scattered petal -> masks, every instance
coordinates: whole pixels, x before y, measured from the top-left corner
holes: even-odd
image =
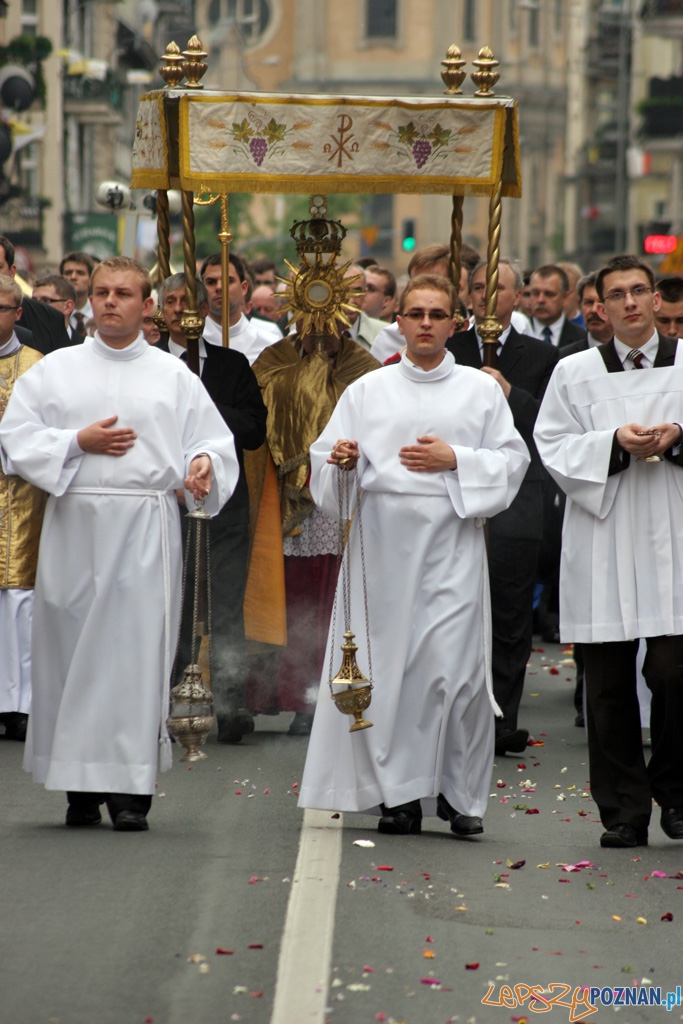
[[[428,935],[425,940],[425,942],[430,943],[434,942],[433,941],[432,937],[429,935]]]
[[[424,977],[420,979],[420,983],[425,985],[436,986],[440,986],[441,984],[440,980],[430,977]]]
[[[255,884],[263,880],[263,879],[257,876],[252,876],[249,880],[248,884],[251,885]]]
[[[480,966],[479,962],[474,962],[470,963],[466,963],[465,965],[465,969],[468,970],[477,970]]]
[[[340,816],[339,812],[336,812],[330,816],[333,819],[339,819],[340,817]]]
[[[618,915],[612,915],[612,919],[616,921],[620,921],[623,919]]]
[[[636,919],[637,923],[644,925],[647,924],[647,919],[643,917],[639,917]]]
[[[668,873],[657,870],[654,870],[651,872],[651,876],[657,878],[666,878]]]
[[[203,974],[207,974],[210,973],[210,967],[208,963],[202,963],[199,967],[199,973]]]
[[[673,914],[670,912],[668,912],[663,915],[662,914],[661,920],[664,921],[673,921]]]
[[[512,862],[509,858],[506,862],[506,866],[514,870],[518,870],[525,866],[527,860],[521,860],[516,862]]]
[[[550,862],[545,862],[547,863],[542,863],[537,865],[538,870],[539,869],[549,869],[550,865]]]
[[[526,815],[538,814],[540,813],[538,809],[536,808],[528,808],[525,812]]]
[[[255,998],[262,998],[263,996],[263,992],[262,990],[259,990],[255,991],[249,992],[250,997]]]
[[[376,971],[375,970],[372,966],[366,965],[362,969],[364,973],[373,973]]]
[[[385,865],[377,865],[375,870],[382,871],[392,871],[394,870],[393,866]]]
[[[435,954],[433,950],[424,949],[423,952],[423,957],[429,959],[434,958]]]
[[[365,839],[358,839],[353,842],[353,845],[364,848],[374,848],[375,844],[373,841]]]
[[[206,957],[200,953],[196,953],[187,958],[187,963],[201,963],[206,961]]]
[[[355,982],[357,983],[352,983],[346,986],[346,990],[354,992],[363,992],[371,990],[371,986],[366,984]]]
[[[250,949],[264,949],[263,944],[259,943],[250,943],[247,948]]]
[[[215,955],[233,955],[234,951],[220,947],[215,949]]]

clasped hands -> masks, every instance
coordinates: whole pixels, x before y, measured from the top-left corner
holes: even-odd
[[[670,448],[681,443],[681,427],[675,423],[664,423],[648,428],[635,423],[631,423],[618,429],[616,433],[616,439],[621,448],[635,456],[645,459],[653,455],[661,455]]]
[[[137,435],[131,428],[114,428],[119,416],[113,416],[94,423],[78,432],[77,441],[80,448],[87,453],[109,455],[121,457],[136,443]],[[191,461],[188,475],[184,481],[184,487],[198,501],[206,497],[211,491],[212,470],[210,456],[201,453]]]
[[[399,451],[399,457],[402,465],[409,470],[415,472],[436,472],[457,469],[457,462],[455,454],[451,446],[434,436],[426,435],[417,438],[417,446],[404,446]],[[360,456],[358,441],[339,439],[333,447],[327,462],[333,464],[338,465],[349,459],[355,464]]]

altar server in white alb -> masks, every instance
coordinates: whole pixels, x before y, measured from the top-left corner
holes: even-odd
[[[316,503],[331,515],[338,515],[336,462],[348,457],[357,461],[361,489],[374,690],[369,715],[375,726],[353,735],[331,699],[324,672],[301,788],[301,806],[350,811],[381,810],[379,831],[396,834],[420,833],[423,814],[439,814],[459,838],[483,832],[482,818],[487,804],[494,745],[494,705],[490,687],[490,643],[488,583],[483,525],[486,518],[510,506],[530,461],[500,386],[489,376],[457,364],[444,346],[454,327],[455,291],[446,277],[427,274],[413,277],[402,296],[399,323],[408,348],[398,364],[369,373],[346,389],[321,437],[311,446],[311,490]],[[363,578],[356,516],[350,534],[352,600],[359,666],[367,675],[368,660],[363,625]],[[337,602],[337,639],[344,630],[341,594]],[[342,656],[334,651],[335,669]]]
[[[543,463],[567,495],[560,576],[560,630],[562,640],[582,643],[584,658],[591,787],[605,829],[600,844],[606,847],[646,846],[653,796],[661,806],[661,828],[671,839],[683,839],[683,486],[682,424],[683,420],[683,341],[656,333],[654,316],[661,302],[650,267],[634,256],[617,256],[598,272],[595,286],[614,328],[614,340],[562,360],[554,371],[538,416],[534,435]],[[652,694],[651,719],[652,757],[645,767],[636,684],[636,659],[640,637],[647,646],[643,675]]]
[[[233,490],[239,471],[232,435],[200,382],[180,361],[149,346],[139,328],[153,306],[148,271],[131,259],[117,257],[98,263],[92,278],[92,304],[98,331],[91,344],[59,350],[37,363],[17,380],[0,426],[5,471],[14,471],[49,494],[41,538],[35,594],[32,655],[33,698],[24,765],[45,788],[68,791],[67,826],[99,825],[99,804],[106,802],[115,830],[143,831],[155,786],[159,742],[162,770],[171,766],[170,741],[166,729],[169,681],[180,613],[181,541],[176,491],[184,487],[188,506],[205,496],[207,511],[215,515]]]

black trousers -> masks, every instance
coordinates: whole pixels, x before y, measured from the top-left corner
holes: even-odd
[[[522,695],[526,669],[532,646],[533,597],[540,541],[501,536],[490,529],[488,541],[488,556],[492,617],[492,671],[494,696],[503,713],[503,719],[496,718],[496,732],[516,730],[518,711]]]
[[[249,508],[225,508],[209,523],[212,617],[211,658],[212,684],[216,714],[230,714],[245,704],[245,647],[243,606],[248,564],[249,538]],[[174,682],[179,682],[191,657],[194,575],[191,570],[188,575],[182,615]],[[184,546],[187,539],[187,520],[182,509],[181,518]]]
[[[128,810],[138,813],[147,814],[151,808],[152,796],[143,794],[98,793],[92,792],[67,791],[68,804],[82,810],[88,810],[102,803],[106,803],[111,814],[114,818],[121,810]]]
[[[683,807],[683,635],[646,638],[647,650],[642,673],[652,695],[650,720],[652,755],[646,767],[643,752],[640,715],[636,687],[636,659],[639,641],[582,644],[584,660],[591,791],[599,809],[601,819],[606,828],[622,821],[643,829],[649,824],[653,796],[662,807]]]

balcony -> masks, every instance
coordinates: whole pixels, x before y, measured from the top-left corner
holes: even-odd
[[[63,78],[63,89],[64,111],[65,115],[75,115],[84,123],[111,124],[120,124],[123,107],[124,94],[123,84],[115,74],[108,70],[105,77],[101,79],[80,74],[66,74]]]
[[[648,138],[671,138],[683,133],[683,77],[677,76],[667,79],[652,78],[649,83],[649,96],[639,102],[637,110],[643,118],[642,135]]]
[[[683,38],[683,0],[645,0],[640,12],[645,34],[679,38]]]

